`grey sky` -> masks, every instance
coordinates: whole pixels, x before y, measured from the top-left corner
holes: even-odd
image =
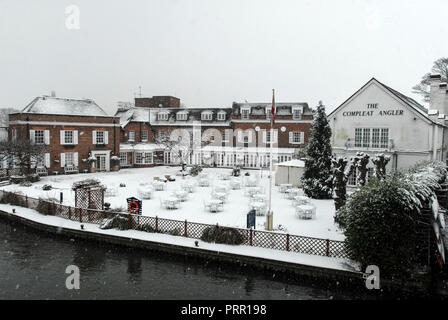
[[[116,101],[132,101],[140,85],[145,95],[176,95],[188,107],[229,107],[233,101],[271,101],[271,89],[276,88],[276,101],[302,101],[314,106],[322,99],[330,112],[373,76],[393,88],[413,97],[411,89],[431,67],[433,61],[448,54],[446,39],[447,32],[448,0],[369,1],[353,0],[324,1],[204,0],[122,1],[0,0],[0,106],[22,108],[37,95],[48,94],[54,89],[58,96],[92,98],[111,114],[116,111]],[[80,30],[67,30],[65,8],[73,3],[80,8]]]

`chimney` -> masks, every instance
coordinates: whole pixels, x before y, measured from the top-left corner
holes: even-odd
[[[434,75],[430,75],[430,98],[429,109],[432,110],[438,110],[440,114],[441,113],[445,113],[443,109],[443,103],[440,98],[441,96],[440,92],[441,92],[439,86],[441,82],[441,77],[438,73]]]

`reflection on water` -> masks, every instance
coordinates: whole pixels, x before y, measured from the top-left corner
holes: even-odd
[[[146,251],[77,240],[44,234],[25,227],[0,220],[0,299],[318,299],[341,298],[360,298],[356,295],[338,294],[324,289],[301,285],[293,281],[275,279],[275,275],[260,274],[247,270],[226,266],[221,266],[215,263],[162,255]],[[66,277],[65,268],[72,264],[78,266],[81,274],[80,290],[67,290],[65,286]]]

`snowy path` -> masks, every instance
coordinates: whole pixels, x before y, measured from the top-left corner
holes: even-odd
[[[347,259],[327,257],[290,252],[265,248],[252,247],[243,245],[237,246],[209,243],[198,240],[200,249],[243,255],[246,256],[255,257],[311,266],[348,271],[357,271],[357,265]],[[195,247],[196,240],[179,236],[174,236],[163,234],[150,233],[132,230],[125,230],[123,231],[114,229],[104,230],[100,229],[96,224],[83,223],[85,231],[97,233],[150,241],[187,247]],[[80,230],[80,223],[54,216],[45,216],[31,209],[4,204],[0,204],[0,210],[11,213],[13,208],[17,209],[15,215],[21,217],[37,222],[58,227],[76,230]]]

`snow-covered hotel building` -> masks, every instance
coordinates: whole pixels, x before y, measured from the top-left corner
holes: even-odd
[[[373,78],[369,81],[338,107],[327,116],[332,130],[332,148],[335,155],[349,158],[358,152],[362,151],[372,156],[378,153],[383,153],[392,157],[388,165],[388,171],[406,169],[423,160],[435,160],[447,161],[448,127],[448,98],[446,84],[440,82],[440,76],[434,75],[431,79],[431,97],[429,110],[412,99]],[[350,179],[349,184],[355,184],[355,173]]]
[[[220,167],[231,167],[239,163],[247,168],[269,167],[269,150],[271,139],[273,144],[273,156],[274,162],[280,162],[292,159],[307,143],[310,134],[313,118],[313,112],[306,103],[276,103],[275,123],[272,137],[269,131],[271,103],[233,103],[232,108],[181,108],[179,99],[172,97],[135,98],[135,106],[127,105],[119,107],[115,115],[120,118],[121,133],[120,156],[122,167],[131,166],[151,166],[159,164],[177,164],[181,161],[177,154],[178,150],[173,151],[160,141],[165,137],[171,136],[175,131],[183,130],[189,133],[193,140],[203,141],[194,146],[182,160],[187,164],[207,164]]]
[[[96,158],[96,168],[100,171],[109,171],[111,155],[118,155],[120,143],[120,132],[119,119],[108,114],[91,99],[80,99],[62,98],[51,96],[41,96],[35,98],[21,111],[9,114],[9,133],[10,139],[28,139],[35,143],[49,146],[48,150],[40,160],[34,165],[38,168],[45,170],[50,174],[64,173],[68,170],[72,172],[83,172],[89,169],[88,157]]]

